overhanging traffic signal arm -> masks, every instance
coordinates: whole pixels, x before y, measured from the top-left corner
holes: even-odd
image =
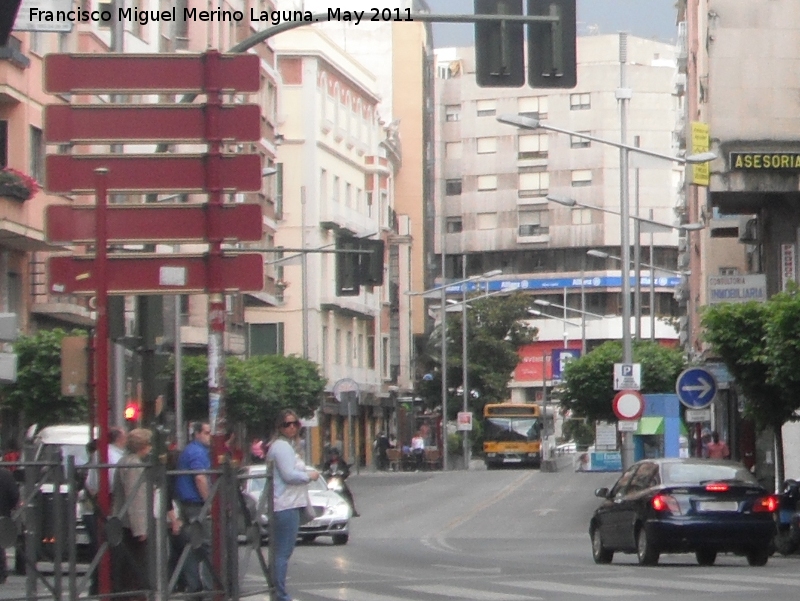
[[[576,51],[576,0],[528,0],[528,16],[546,16],[559,17],[558,21],[528,23],[528,83],[531,88],[574,88],[577,84]]]
[[[522,23],[498,22],[478,22],[475,26],[475,42],[476,82],[479,87],[521,87],[525,83],[524,60],[524,28]],[[475,14],[508,15],[523,15],[522,0],[475,0],[474,4]]]

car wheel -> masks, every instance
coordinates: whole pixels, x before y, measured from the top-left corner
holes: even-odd
[[[336,545],[343,545],[347,543],[349,539],[349,535],[347,534],[337,534],[332,536],[333,544]]]
[[[757,548],[749,550],[746,554],[747,559],[749,566],[764,566],[768,563],[769,555],[768,548],[764,547],[762,548]]]
[[[795,540],[790,531],[776,533],[772,542],[776,551],[782,555],[787,556],[792,555],[798,548],[798,541]]]
[[[305,534],[307,535],[302,535],[301,538],[302,542],[307,543],[311,543],[315,541],[317,537],[317,535],[311,534]]]
[[[642,526],[638,530],[636,539],[637,543],[637,556],[639,564],[645,566],[657,565],[660,553],[651,540],[646,531],[646,528]]]
[[[614,554],[614,552],[604,547],[599,528],[594,528],[591,535],[592,549],[592,555],[595,563],[600,564],[608,564],[612,562]]]
[[[16,575],[25,576],[27,571],[24,552],[21,548],[16,548],[15,552],[14,563],[14,572]]]
[[[717,555],[717,551],[709,549],[700,549],[702,550],[697,550],[695,554],[698,564],[702,566],[710,566],[714,565]]]

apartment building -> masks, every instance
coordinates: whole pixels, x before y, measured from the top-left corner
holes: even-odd
[[[693,213],[710,219],[711,226],[693,255],[693,275],[697,266],[698,277],[692,280],[692,294],[697,300],[697,310],[711,301],[707,276],[763,274],[768,297],[784,289],[789,280],[798,281],[797,254],[800,220],[797,203],[800,186],[800,165],[795,159],[800,138],[797,89],[800,81],[795,65],[796,55],[790,50],[800,38],[800,6],[790,0],[763,2],[704,0],[681,0],[678,4],[679,29],[686,32],[680,68],[686,73],[688,120],[708,124],[711,150],[719,157],[711,163],[708,187],[696,189],[688,204]],[[752,423],[742,419],[740,404],[732,382],[727,383],[729,390],[714,403],[713,425],[728,439],[735,456],[759,468],[759,474],[769,481],[774,464],[772,435],[755,431]],[[784,426],[786,478],[800,475],[800,430],[795,423]],[[703,344],[699,329],[692,332],[693,348],[699,357],[710,363],[716,360]],[[691,133],[687,126],[686,138],[691,141]]]
[[[616,142],[620,141],[620,112],[616,93],[620,85],[619,36],[597,35],[578,38],[578,87],[568,90],[478,88],[475,82],[473,48],[437,49],[436,118],[437,162],[435,193],[440,210],[435,228],[437,260],[444,258],[447,279],[453,281],[501,268],[503,274],[489,281],[489,290],[524,290],[551,304],[532,323],[539,328],[539,341],[521,351],[521,362],[510,385],[512,399],[532,402],[552,379],[551,352],[557,348],[578,349],[621,337],[621,265],[612,258],[599,259],[586,254],[590,249],[620,256],[620,161],[618,148],[578,137],[539,130],[522,130],[497,122],[497,115],[522,114],[566,130]],[[676,91],[676,54],[674,46],[635,37],[627,37],[627,87],[633,91],[628,110],[628,142],[671,157],[678,153],[675,130],[682,102]],[[678,256],[688,242],[676,230],[653,233],[652,254],[649,235],[641,235],[642,262],[658,266],[653,282],[656,320],[653,338],[667,344],[678,344],[679,332],[674,325],[682,311],[675,293],[681,283]],[[684,219],[679,202],[682,167],[673,161],[646,158],[631,152],[631,214],[676,226]],[[650,338],[649,268],[641,269],[643,319],[632,327],[644,339]],[[578,202],[571,208],[547,200],[548,195]]]

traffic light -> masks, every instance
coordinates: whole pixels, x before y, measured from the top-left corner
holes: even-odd
[[[499,22],[477,22],[475,28],[476,83],[480,87],[522,87],[525,82],[524,55],[524,27],[522,23]],[[505,15],[522,15],[522,0],[474,0],[474,14]]]
[[[527,0],[528,16],[560,16],[559,22],[541,22],[528,24],[528,83],[531,88],[574,88],[577,84],[576,49],[576,0]]]
[[[385,244],[383,240],[361,239],[353,237],[338,237],[336,243],[336,250],[359,251],[367,251],[362,253],[350,252],[336,253],[336,296],[358,296],[360,292],[360,286],[379,286],[383,284]]]
[[[124,411],[124,417],[127,422],[138,422],[140,417],[141,411],[140,407],[138,402],[130,402],[126,404]]]
[[[14,25],[21,0],[3,0],[0,4],[0,46],[5,46],[7,43],[12,29]]]

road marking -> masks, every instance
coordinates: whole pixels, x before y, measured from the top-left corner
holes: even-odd
[[[762,591],[768,589],[730,584],[714,584],[708,583],[657,579],[641,577],[625,576],[605,578],[596,579],[600,582],[623,585],[653,587],[664,589],[691,591],[714,593],[742,592],[749,591]],[[748,582],[752,583],[752,579],[748,578]],[[731,580],[725,576],[724,580]]]
[[[400,597],[377,594],[372,592],[365,592],[350,588],[343,587],[336,589],[304,589],[303,593],[307,593],[313,595],[329,599],[333,599],[339,601],[409,601],[408,597]]]
[[[400,588],[418,592],[445,596],[449,599],[460,599],[478,601],[522,601],[543,600],[543,597],[532,597],[529,595],[516,595],[499,593],[495,590],[487,591],[438,584],[426,585],[404,586]]]
[[[692,578],[704,579],[718,581],[740,581],[749,584],[767,584],[765,585],[777,584],[789,586],[796,586],[800,587],[800,579],[791,577],[773,576],[755,576],[749,575],[743,576],[714,574],[702,575],[692,575]]]
[[[568,593],[591,596],[606,597],[636,596],[651,595],[652,591],[625,589],[594,586],[572,585],[560,582],[536,581],[505,582],[508,587],[521,588],[536,591],[543,591]]]
[[[461,573],[496,575],[502,574],[502,568],[498,567],[492,568],[476,568],[443,564],[435,564],[431,567],[437,569],[443,569],[450,572]]]

